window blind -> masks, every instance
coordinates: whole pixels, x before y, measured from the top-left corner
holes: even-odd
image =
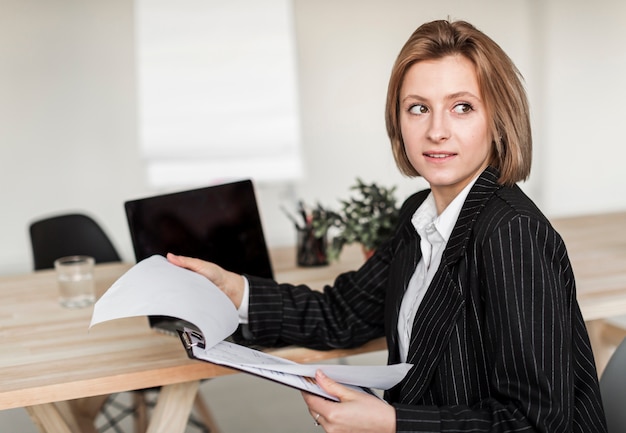
[[[135,0],[140,148],[147,165],[148,183],[155,187],[187,186],[243,178],[265,181],[277,181],[298,178],[301,173],[299,114],[298,109],[295,39],[292,8],[289,0],[233,0],[226,2],[207,0]]]

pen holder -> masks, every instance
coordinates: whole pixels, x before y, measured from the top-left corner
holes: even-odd
[[[328,261],[326,252],[327,244],[327,239],[325,235],[321,237],[316,237],[313,228],[297,229],[297,265],[305,267],[320,266],[327,265]]]

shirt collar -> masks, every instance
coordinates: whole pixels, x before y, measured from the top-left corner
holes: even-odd
[[[451,235],[466,198],[478,177],[477,175],[452,201],[444,210],[440,215],[437,215],[435,200],[432,191],[414,213],[412,219],[412,223],[416,231],[421,237],[425,232],[425,228],[432,223],[446,243]]]

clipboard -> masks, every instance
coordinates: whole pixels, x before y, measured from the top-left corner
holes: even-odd
[[[226,341],[207,349],[201,334],[193,329],[186,328],[178,331],[179,337],[189,358],[212,363],[234,369],[302,391],[317,395],[326,399],[337,402],[338,398],[325,392],[316,382],[312,375],[300,375],[278,370],[275,366],[280,365],[300,365],[258,350]],[[222,355],[224,352],[232,353],[234,357],[246,359],[255,358],[260,361],[256,364],[251,364],[244,362],[239,362]],[[347,384],[341,384],[352,389],[379,397],[371,389]],[[271,360],[279,364],[270,364]]]
[[[257,356],[261,359],[269,360],[277,357],[255,349],[250,348],[230,342],[224,341],[212,347],[207,350],[201,334],[191,329],[186,328],[183,330],[177,330],[180,339],[187,354],[190,359],[198,360],[212,363],[237,370],[299,390],[308,392],[322,397],[332,401],[339,401],[338,398],[327,393],[316,383],[314,378],[276,371],[271,369],[266,369],[232,361],[219,355],[222,349],[226,351],[234,350],[239,354],[244,353],[248,355]],[[352,388],[365,392],[363,388],[357,387]],[[217,355],[211,355],[212,351],[218,353]],[[282,362],[287,362],[291,363],[291,361],[282,360]],[[196,350],[194,353],[194,347],[202,351]]]

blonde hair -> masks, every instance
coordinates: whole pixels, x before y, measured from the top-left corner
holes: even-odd
[[[408,159],[401,134],[399,94],[405,76],[409,68],[416,63],[425,60],[434,60],[453,55],[461,55],[468,59],[475,67],[479,87],[489,116],[494,148],[490,164],[500,171],[500,184],[511,185],[529,177],[532,157],[532,139],[528,103],[520,72],[504,51],[490,38],[470,24],[464,21],[439,20],[423,24],[413,33],[400,52],[393,67],[388,88],[385,117],[387,130],[396,164],[403,174],[410,177],[420,176]]]

